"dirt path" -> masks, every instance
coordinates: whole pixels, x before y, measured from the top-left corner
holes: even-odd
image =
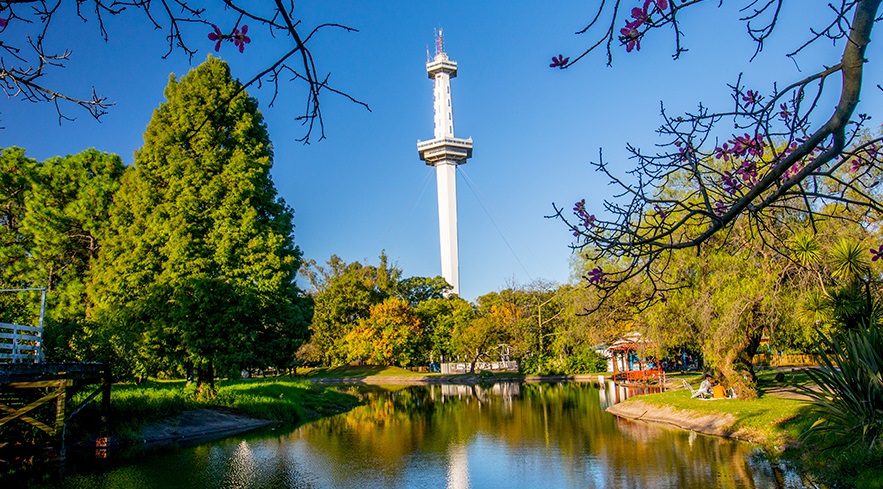
[[[155,423],[148,424],[143,427],[141,437],[145,445],[153,447],[173,443],[195,443],[218,439],[242,433],[271,425],[272,421],[255,419],[228,412],[210,409],[202,409],[185,412],[177,416]]]

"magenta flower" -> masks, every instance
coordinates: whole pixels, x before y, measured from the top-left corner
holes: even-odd
[[[757,169],[756,163],[754,161],[746,160],[742,164],[735,172],[741,177],[743,181],[748,182],[754,184],[758,174]]]
[[[742,100],[745,104],[749,106],[753,106],[759,102],[760,98],[758,92],[753,90],[749,90],[742,96]]]
[[[251,39],[247,36],[248,26],[243,24],[241,31],[238,29],[234,29],[232,36],[234,45],[238,47],[240,53],[244,52],[245,45],[251,42]]]
[[[209,39],[216,42],[214,49],[218,53],[222,42],[226,37],[220,30],[217,25],[212,24],[213,32],[209,33],[208,36]]]
[[[552,62],[549,66],[552,68],[556,68],[564,69],[569,61],[569,57],[565,58],[560,53],[557,58],[554,55],[552,58]]]
[[[631,22],[633,28],[639,27],[645,23],[650,23],[650,18],[645,4],[644,10],[635,6],[631,11],[631,16],[636,20],[633,22]]]
[[[661,220],[663,220],[666,218],[667,214],[658,204],[654,204],[654,209]]]
[[[729,161],[729,156],[730,150],[728,144],[724,143],[721,147],[715,148],[715,159],[723,159],[723,161]]]
[[[573,208],[573,212],[582,222],[583,227],[587,229],[594,227],[595,216],[587,212],[585,208],[585,198],[580,201],[576,202]]]
[[[0,28],[5,28],[8,24],[8,19],[6,19],[0,18]]]
[[[640,24],[636,22],[627,22],[625,28],[621,29],[621,34],[620,38],[622,42],[626,44],[626,51],[630,52],[634,49],[640,52],[640,39],[641,35],[637,28]]]
[[[680,141],[676,141],[675,146],[677,147],[683,161],[687,161],[695,157],[696,150],[690,142],[685,144]]]
[[[779,116],[784,120],[788,120],[791,116],[791,111],[790,111],[785,103],[781,103],[783,104],[780,104],[780,111]]]
[[[729,171],[725,171],[722,177],[722,182],[724,190],[731,195],[736,193],[741,186],[741,182]]]
[[[877,249],[871,248],[870,251],[872,255],[872,261],[876,261],[879,259],[883,258],[883,245],[882,245]]]
[[[732,154],[735,156],[744,157],[747,155],[752,156],[759,157],[763,156],[766,146],[766,142],[762,134],[758,134],[753,138],[746,133],[742,136],[738,136],[728,142],[733,144]]]
[[[603,283],[604,279],[604,273],[600,267],[596,267],[589,271],[587,275],[590,284],[598,284]],[[883,246],[880,247],[883,249]]]
[[[655,3],[659,10],[663,11],[668,9],[668,0],[645,0],[643,9],[646,11],[651,3]]]
[[[794,177],[802,170],[804,166],[802,162],[796,162],[788,169],[784,173],[781,178],[782,181],[785,181]]]
[[[714,213],[719,217],[724,215],[726,212],[726,206],[724,202],[720,200],[719,200],[715,202],[715,204]]]

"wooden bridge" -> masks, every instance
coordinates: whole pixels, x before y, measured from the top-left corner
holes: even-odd
[[[45,434],[49,441],[59,442],[60,458],[64,459],[65,447],[65,430],[67,423],[87,405],[100,397],[100,407],[102,432],[106,427],[111,391],[111,373],[107,364],[93,363],[50,363],[44,361],[41,325],[37,327],[0,323],[0,449],[22,442],[10,434],[20,432],[19,428],[33,427]],[[67,406],[74,394],[88,387],[94,389],[85,399],[71,409]],[[4,428],[13,423],[17,425],[15,430]],[[32,437],[37,444],[39,437]]]

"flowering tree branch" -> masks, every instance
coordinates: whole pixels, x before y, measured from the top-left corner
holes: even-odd
[[[163,58],[179,51],[191,59],[206,40],[218,51],[228,42],[240,53],[245,53],[256,27],[262,27],[280,43],[287,43],[291,46],[268,66],[244,82],[242,89],[265,82],[270,83],[274,90],[270,105],[278,96],[281,80],[306,82],[307,88],[306,106],[303,114],[297,118],[305,127],[305,133],[300,140],[308,144],[318,134],[319,141],[325,137],[320,101],[323,92],[334,93],[370,110],[366,104],[330,85],[328,75],[321,76],[309,48],[309,42],[318,31],[328,29],[341,29],[349,33],[356,30],[340,24],[326,23],[313,28],[303,37],[300,21],[295,19],[294,1],[276,0],[270,5],[232,0],[220,0],[213,3],[238,17],[231,26],[212,22],[206,17],[215,13],[206,8],[193,6],[188,0],[76,0],[76,15],[84,21],[96,21],[101,39],[109,40],[105,22],[129,12],[142,14],[145,20],[156,29],[165,31],[168,48]],[[73,119],[62,110],[64,103],[82,107],[95,119],[100,119],[113,104],[92,89],[91,96],[74,95],[61,88],[47,86],[40,81],[50,72],[67,64],[72,53],[67,49],[57,53],[43,43],[54,27],[53,20],[67,14],[61,10],[62,0],[0,0],[0,85],[8,97],[33,102],[54,102],[60,121]],[[15,32],[27,31],[25,41],[10,39],[9,30],[15,26]]]
[[[787,228],[785,222],[804,215],[811,224],[818,216],[838,214],[836,208],[883,212],[877,185],[883,166],[883,140],[868,137],[864,128],[870,117],[862,113],[854,117],[862,89],[865,54],[882,0],[842,0],[839,5],[829,4],[833,20],[786,56],[793,57],[815,42],[824,39],[843,44],[841,59],[780,89],[776,83],[766,96],[743,85],[741,77],[730,87],[734,104],[732,110],[714,111],[700,104],[697,111],[672,118],[661,106],[663,123],[658,132],[665,140],[652,155],[629,145],[627,149],[637,164],[626,181],[614,175],[601,154],[595,165],[619,190],[612,200],[603,202],[604,214],[590,214],[583,199],[569,213],[555,205],[555,215],[566,223],[575,237],[574,248],[583,252],[596,267],[584,278],[606,298],[624,282],[635,278],[649,284],[651,292],[636,301],[647,306],[681,284],[666,272],[672,251],[700,247],[716,236],[723,237],[736,221],[745,216],[761,234]],[[625,13],[620,0],[613,3],[602,2],[592,22],[581,33],[590,32],[605,15],[615,24],[628,14],[617,41],[629,52],[640,49],[640,44],[652,30],[670,26],[675,34],[675,59],[687,50],[681,44],[678,12],[705,2],[701,0],[647,0]],[[753,60],[777,25],[783,0],[745,0],[742,19],[756,47]],[[606,46],[608,63],[612,62],[612,46],[617,39],[609,27],[583,53],[561,66],[562,54],[552,60],[554,67],[566,68],[601,46]],[[839,86],[839,100],[832,113],[825,118],[818,101]],[[724,120],[734,123],[735,133],[722,133],[717,124]]]

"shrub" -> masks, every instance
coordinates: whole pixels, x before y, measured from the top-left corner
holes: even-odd
[[[821,390],[803,389],[813,400],[821,417],[809,430],[808,435],[826,435],[829,443],[833,446],[853,445],[859,443],[870,449],[879,448],[883,442],[883,386],[883,335],[876,325],[847,332],[839,336],[822,336],[816,350],[822,367],[806,372]]]

